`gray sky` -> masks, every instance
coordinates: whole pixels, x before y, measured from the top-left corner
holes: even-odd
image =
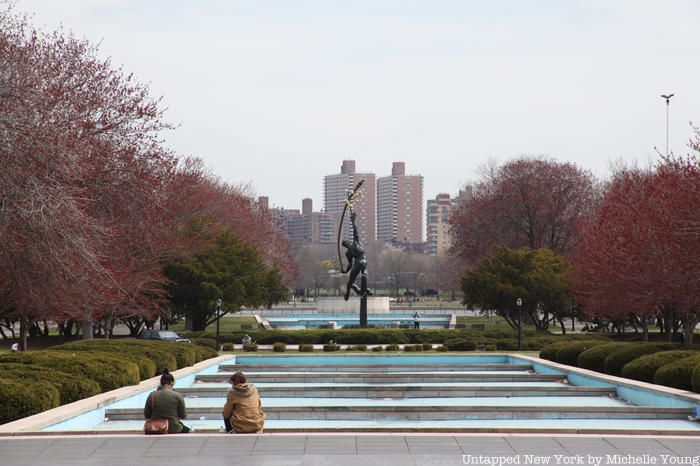
[[[151,86],[152,95],[165,97],[168,119],[182,125],[166,139],[177,152],[202,157],[216,174],[231,182],[250,182],[258,195],[268,195],[273,205],[300,209],[302,197],[312,197],[315,210],[322,208],[322,178],[338,171],[343,159],[356,159],[358,170],[390,175],[392,161],[406,161],[407,174],[423,174],[426,200],[440,192],[455,193],[464,182],[477,178],[478,168],[490,159],[504,161],[519,155],[543,155],[574,162],[601,177],[607,176],[610,162],[620,159],[645,165],[656,158],[654,146],[665,152],[666,109],[660,93],[675,92],[670,109],[670,149],[685,154],[691,131],[688,121],[700,122],[700,3],[696,0],[608,0],[604,1],[460,0],[17,0],[17,10],[35,13],[34,24],[55,29],[60,23],[80,37],[102,42],[101,52]]]

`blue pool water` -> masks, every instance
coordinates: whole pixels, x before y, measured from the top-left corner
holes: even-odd
[[[331,322],[335,322],[339,328],[340,327],[359,324],[359,313],[326,314],[286,314],[283,316],[274,316],[266,317],[267,322],[274,328],[282,327],[303,328],[314,328],[327,325]],[[368,324],[374,326],[379,326],[390,327],[400,325],[414,325],[413,313],[389,314],[368,314]],[[422,327],[439,327],[444,328],[448,326],[451,319],[451,314],[424,314],[420,313],[420,323]]]

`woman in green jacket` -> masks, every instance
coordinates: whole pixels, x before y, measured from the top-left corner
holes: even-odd
[[[144,409],[144,415],[146,419],[168,419],[168,433],[188,433],[191,429],[180,422],[180,419],[184,419],[187,417],[185,404],[183,396],[172,389],[175,381],[174,377],[169,373],[168,369],[164,369],[160,381],[160,385],[156,391],[150,393],[146,401]]]

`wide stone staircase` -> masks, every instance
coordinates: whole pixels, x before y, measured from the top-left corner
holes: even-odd
[[[393,431],[500,432],[675,433],[700,432],[698,423],[689,421],[695,410],[689,407],[636,406],[618,397],[614,386],[578,386],[571,384],[563,374],[541,374],[534,371],[532,365],[503,362],[475,363],[397,363],[344,363],[342,357],[335,363],[316,363],[300,355],[280,364],[280,357],[243,356],[238,364],[221,364],[217,372],[197,375],[191,386],[175,387],[185,396],[189,418],[198,432],[217,432],[222,429],[221,410],[224,404],[230,376],[236,371],[242,371],[259,390],[266,415],[265,432],[324,431]],[[140,405],[105,409],[106,420],[96,429],[139,430],[144,408]]]

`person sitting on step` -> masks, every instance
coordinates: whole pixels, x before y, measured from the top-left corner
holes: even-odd
[[[252,384],[248,384],[246,376],[241,372],[236,372],[231,376],[230,381],[232,387],[228,390],[226,402],[222,413],[227,433],[262,433],[265,419],[265,415],[262,409],[261,401],[256,387]]]

